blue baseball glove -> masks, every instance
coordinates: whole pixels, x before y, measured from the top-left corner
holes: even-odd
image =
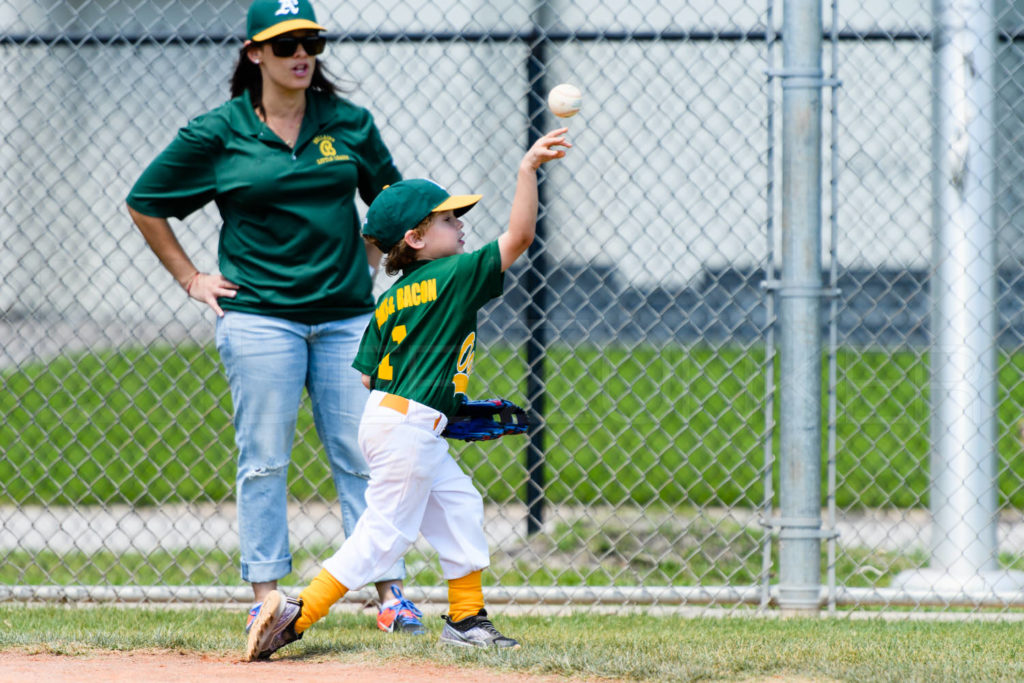
[[[503,399],[486,399],[488,400],[467,401],[460,405],[455,415],[450,417],[447,425],[441,436],[448,438],[467,441],[490,440],[509,434],[521,434],[526,432],[529,426],[527,415],[523,409],[511,402]]]

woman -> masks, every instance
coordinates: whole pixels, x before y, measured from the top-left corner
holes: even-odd
[[[252,584],[256,604],[250,609],[249,624],[258,614],[264,598],[291,569],[287,524],[286,479],[302,388],[310,395],[317,432],[327,452],[348,535],[362,513],[369,470],[356,441],[358,422],[368,394],[351,364],[373,308],[371,277],[381,254],[360,239],[355,193],[368,205],[384,186],[401,179],[369,113],[340,97],[317,58],[326,45],[309,0],[254,0],[247,14],[247,36],[231,81],[232,100],[190,122],[142,174],[127,199],[130,214],[155,254],[189,296],[210,306],[217,315],[216,342],[231,388],[238,455],[237,491],[242,578]],[[166,218],[182,218],[214,200],[223,220],[218,249],[219,273],[200,273],[178,242]],[[419,610],[400,593],[405,565],[400,561],[376,584],[382,603],[377,625],[384,630],[423,633]]]

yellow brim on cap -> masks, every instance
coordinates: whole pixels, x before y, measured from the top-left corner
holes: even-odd
[[[276,24],[253,36],[251,40],[255,42],[261,42],[290,31],[308,29],[326,31],[326,29],[315,22],[305,19],[293,19]]]
[[[434,208],[431,213],[450,210],[467,209],[473,206],[482,198],[482,195],[458,195],[450,197]]]

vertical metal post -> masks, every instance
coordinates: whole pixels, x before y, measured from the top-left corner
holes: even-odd
[[[933,43],[933,276],[931,287],[933,306],[933,346],[931,350],[932,449],[931,462],[932,559],[930,570],[903,572],[894,582],[903,588],[947,592],[1020,589],[1022,573],[997,573],[995,434],[996,387],[994,175],[995,171],[994,108],[994,20],[991,0],[935,0]]]
[[[777,37],[774,20],[774,0],[767,0],[766,15],[766,61],[769,77],[766,101],[766,120],[767,138],[766,161],[766,243],[765,276],[767,282],[774,282],[775,276],[775,100],[772,76],[775,70],[775,53]],[[773,474],[774,470],[775,396],[775,360],[776,356],[775,335],[775,290],[767,289],[765,299],[766,328],[765,335],[765,423],[763,439],[763,453],[764,463],[762,473],[764,495],[761,512],[762,523],[767,525],[774,503]],[[761,594],[759,609],[766,610],[770,603],[770,591],[773,538],[771,530],[767,528],[762,545]]]
[[[527,534],[532,535],[541,529],[543,521],[545,474],[544,455],[546,396],[544,361],[547,344],[546,331],[546,316],[548,304],[548,262],[546,250],[545,201],[545,173],[543,168],[538,171],[538,196],[539,212],[536,228],[536,237],[528,251],[529,265],[525,275],[527,302],[525,316],[529,336],[526,345],[527,377],[526,394],[533,424],[530,430],[525,459],[527,478],[525,497],[527,509]],[[529,85],[528,110],[527,148],[531,147],[542,134],[546,121],[546,91],[548,6],[546,0],[539,0],[533,19],[534,23],[527,66],[527,81]]]
[[[783,21],[782,206],[782,277],[780,287],[780,511],[778,605],[786,611],[816,611],[820,603],[821,447],[821,278],[822,62],[822,19],[821,0],[785,0]]]
[[[933,222],[935,228],[933,298],[935,315],[932,357],[933,447],[931,505],[933,516],[933,566],[964,577],[996,568],[994,437],[995,375],[994,314],[995,298],[992,91],[992,19],[985,2],[953,2],[939,2],[935,30],[934,90],[935,156]]]
[[[827,454],[827,517],[826,521],[827,537],[827,606],[830,613],[834,614],[836,609],[836,532],[836,495],[837,388],[838,310],[838,198],[839,151],[838,116],[838,63],[839,59],[838,40],[838,0],[832,0],[829,38],[830,42],[831,81],[830,100],[830,184],[829,286],[832,294],[829,307],[828,349]]]

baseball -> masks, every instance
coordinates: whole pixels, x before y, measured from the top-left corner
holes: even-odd
[[[570,84],[563,83],[556,86],[550,91],[548,98],[548,104],[550,109],[555,116],[562,118],[567,118],[575,115],[581,107],[582,95],[581,91],[576,87]]]

